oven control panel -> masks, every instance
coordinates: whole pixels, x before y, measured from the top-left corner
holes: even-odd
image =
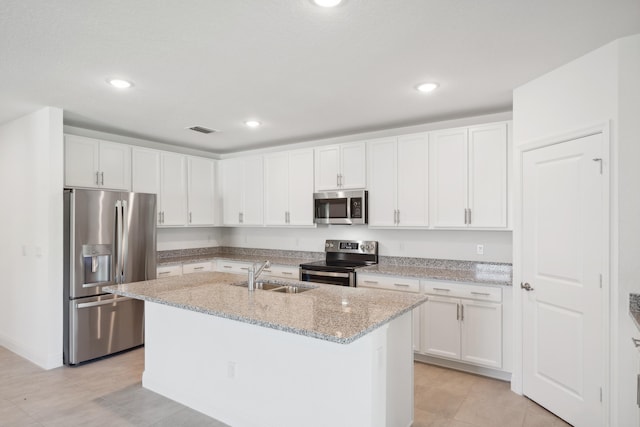
[[[378,241],[349,240],[326,240],[325,245],[325,252],[335,252],[359,254],[366,254],[377,255],[378,251]]]

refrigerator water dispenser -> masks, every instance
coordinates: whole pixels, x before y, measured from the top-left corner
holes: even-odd
[[[92,245],[83,245],[82,248],[83,256],[84,284],[87,285],[104,284],[112,282],[112,245],[108,244],[96,244]]]

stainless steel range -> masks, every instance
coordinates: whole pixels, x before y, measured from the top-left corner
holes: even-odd
[[[325,244],[325,260],[309,263],[301,264],[299,278],[301,281],[305,281],[355,287],[356,285],[356,268],[378,263],[378,241],[346,240],[327,240]]]

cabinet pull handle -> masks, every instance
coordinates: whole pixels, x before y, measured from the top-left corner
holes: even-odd
[[[233,267],[228,265],[223,265],[223,268],[231,269]]]
[[[456,305],[456,320],[460,321],[460,305],[458,302]]]
[[[205,268],[202,266],[198,266],[200,267],[195,267],[192,269],[197,270],[201,270]]]
[[[101,185],[104,185],[104,172],[101,172]]]
[[[378,282],[376,281],[365,280],[364,283],[373,284],[378,284]]]
[[[168,274],[171,272],[169,271],[162,271],[157,273],[160,275],[167,274]]]
[[[96,171],[96,182],[95,180],[96,185],[99,185],[99,171]]]
[[[410,287],[410,285],[408,284],[394,283],[394,286],[401,287]]]
[[[164,211],[160,212],[162,213],[162,219],[161,223],[164,224],[165,220],[165,215]]]
[[[468,210],[468,224],[471,225],[472,223],[472,211],[470,207]]]
[[[397,224],[397,210],[392,211],[394,212],[393,214],[394,216],[394,220],[393,218],[394,225]]]
[[[631,337],[632,341],[636,348],[640,347],[640,339],[638,339]]]
[[[160,225],[161,221],[161,213],[159,210],[158,215],[158,222]]]
[[[242,270],[247,270],[250,268],[246,267],[241,267]]]
[[[272,271],[273,270],[265,269],[262,271],[266,273],[271,273]]]
[[[434,291],[437,291],[450,292],[450,289],[440,288],[433,288]]]
[[[396,222],[399,226],[400,222],[400,210],[397,210],[397,222]]]
[[[192,223],[192,212],[189,212],[189,223]]]
[[[461,303],[460,306],[460,320],[463,321],[464,321],[464,304]]]
[[[477,292],[472,291],[470,292],[472,295],[485,296],[490,296],[490,293]]]
[[[284,275],[293,275],[293,273],[291,272],[285,272],[287,271],[281,273]]]

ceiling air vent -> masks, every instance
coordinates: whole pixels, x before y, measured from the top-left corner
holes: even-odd
[[[201,126],[193,126],[186,128],[193,131],[205,134],[208,134],[217,132],[217,130],[208,128]]]

